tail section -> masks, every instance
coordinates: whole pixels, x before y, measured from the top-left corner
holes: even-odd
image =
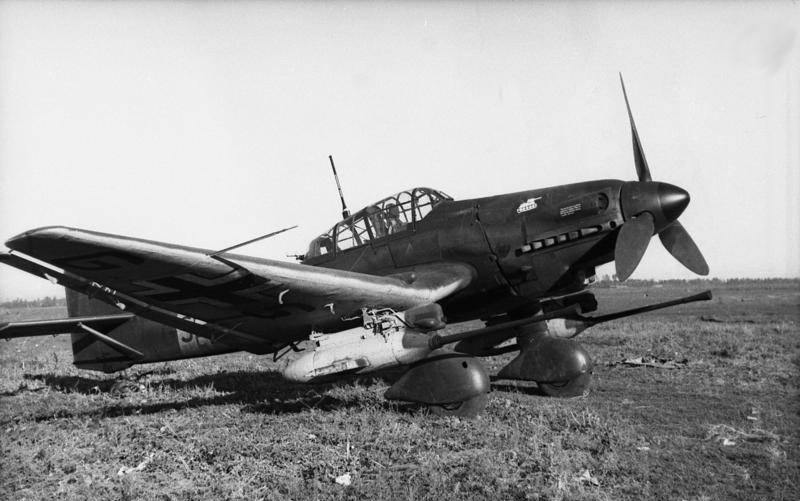
[[[50,320],[0,323],[0,339],[63,334],[71,334],[75,366],[84,369],[111,372],[123,370],[135,364],[167,361],[226,353],[241,350],[241,346],[234,346],[218,341],[214,342],[187,332],[139,317],[130,312],[124,312],[108,303],[92,298],[75,290],[90,291],[113,303],[114,296],[104,295],[104,291],[95,289],[84,279],[15,254],[0,252],[0,262],[40,277],[56,282],[65,287],[69,318]]]
[[[221,343],[213,343],[209,340],[186,332],[135,316],[118,326],[105,332],[91,332],[84,327],[85,332],[72,333],[71,338],[75,366],[82,369],[102,371],[109,373],[126,369],[136,364],[167,361],[232,352],[236,350]],[[70,317],[101,316],[119,314],[120,310],[110,305],[66,288],[67,309]]]

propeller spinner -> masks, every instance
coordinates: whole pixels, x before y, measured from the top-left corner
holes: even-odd
[[[615,255],[616,269],[619,280],[626,280],[634,271],[643,257],[652,236],[658,233],[662,243],[669,253],[688,269],[700,275],[707,275],[709,271],[707,263],[691,237],[677,219],[686,208],[690,200],[689,194],[682,188],[666,183],[652,181],[650,171],[633,117],[621,73],[620,80],[631,126],[634,157],[638,181],[626,182],[621,189],[621,204],[625,221],[620,229],[615,246]]]

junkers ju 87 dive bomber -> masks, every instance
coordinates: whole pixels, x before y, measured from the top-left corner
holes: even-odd
[[[674,185],[653,181],[622,84],[632,132],[637,181],[599,180],[459,201],[436,189],[415,188],[389,196],[350,215],[342,199],[344,218],[312,242],[298,264],[231,253],[235,247],[214,251],[64,227],[46,227],[27,231],[5,242],[10,251],[0,254],[2,262],[66,287],[69,319],[0,324],[0,338],[71,333],[75,366],[112,373],[139,364],[242,351],[279,357],[309,338],[311,347],[288,364],[282,374],[292,381],[309,382],[388,369],[396,375],[385,398],[424,404],[440,414],[475,415],[485,407],[490,379],[478,358],[514,351],[519,354],[498,373],[501,378],[534,381],[549,396],[576,396],[588,391],[592,370],[591,357],[573,337],[596,323],[682,303],[710,299],[710,292],[604,316],[588,316],[598,305],[588,289],[599,265],[615,260],[618,278],[623,281],[633,272],[656,233],[667,250],[688,269],[703,276],[709,272],[704,258],[678,219],[689,203],[689,193]],[[485,323],[481,328],[453,334],[443,330],[447,325],[479,319]]]

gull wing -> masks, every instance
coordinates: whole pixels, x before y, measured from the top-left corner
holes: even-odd
[[[26,232],[5,242],[14,254],[0,255],[0,261],[119,306],[132,313],[213,339],[229,334],[244,344],[270,342],[276,345],[306,337],[311,330],[334,331],[342,328],[344,318],[351,317],[365,307],[388,307],[399,311],[440,300],[467,286],[474,277],[474,269],[462,263],[436,263],[415,269],[408,280],[393,276],[380,276],[232,254],[217,255],[208,250],[64,227],[47,227]]]

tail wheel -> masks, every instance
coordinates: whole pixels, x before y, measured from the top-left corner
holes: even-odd
[[[434,405],[430,405],[429,408],[431,413],[438,416],[451,416],[467,418],[474,418],[484,410],[488,402],[488,393],[484,393],[466,400],[450,404]]]
[[[591,381],[592,372],[586,372],[570,380],[554,382],[537,382],[538,387],[547,395],[554,397],[565,398],[583,396],[589,394],[589,385]]]

